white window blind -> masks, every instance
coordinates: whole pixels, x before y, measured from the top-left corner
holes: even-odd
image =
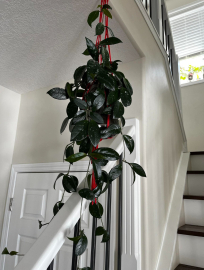
[[[170,18],[170,22],[172,31],[173,38],[176,52],[178,54],[179,58],[197,53],[204,51],[204,5],[202,5],[189,11],[181,13],[181,14],[174,16]]]

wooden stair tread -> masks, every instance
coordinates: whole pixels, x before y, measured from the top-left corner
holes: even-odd
[[[187,171],[187,174],[204,174],[204,171]]]
[[[190,152],[190,155],[204,155],[204,151],[196,151],[198,152],[194,151],[196,152]]]
[[[195,236],[204,237],[204,226],[201,226],[191,225],[186,224],[178,228],[178,234],[188,235]]]
[[[184,199],[197,200],[204,200],[204,196],[188,195],[184,195],[183,198]]]
[[[196,267],[187,265],[179,264],[176,268],[175,270],[204,270],[204,268]]]

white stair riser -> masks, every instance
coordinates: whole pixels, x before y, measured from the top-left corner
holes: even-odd
[[[188,174],[187,177],[187,187],[185,192],[188,192],[184,195],[197,195],[204,196],[204,174]]]
[[[185,220],[185,224],[189,224],[193,225],[204,226],[204,201],[200,200],[191,200],[185,199],[184,202],[184,206]]]
[[[189,170],[204,170],[204,155],[191,155],[189,165]]]
[[[179,249],[179,255],[180,263],[182,264],[189,265],[197,267],[204,267],[204,237],[200,237],[184,235],[178,235]]]

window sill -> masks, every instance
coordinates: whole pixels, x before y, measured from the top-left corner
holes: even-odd
[[[204,79],[202,80],[196,81],[183,84],[180,84],[180,86],[181,88],[190,86],[202,83],[204,83]]]

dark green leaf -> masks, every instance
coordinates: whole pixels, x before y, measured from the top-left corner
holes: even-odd
[[[67,107],[66,113],[67,111],[68,119],[69,119],[73,118],[76,113],[77,113],[78,109],[78,108],[74,102],[72,101],[70,101]]]
[[[100,124],[103,124],[104,122],[104,121],[101,115],[95,112],[91,112],[90,114],[90,118],[94,120],[96,122]]]
[[[95,159],[104,159],[104,156],[100,154],[92,152],[93,153],[89,153],[89,156]]]
[[[66,157],[67,158],[72,155],[74,154],[74,150],[73,146],[68,146],[65,151],[65,155]]]
[[[42,221],[38,220],[39,225],[39,229],[41,229],[43,226]]]
[[[98,95],[94,100],[93,105],[93,110],[95,111],[101,108],[105,102],[105,95],[103,94]]]
[[[99,166],[103,166],[107,165],[108,161],[103,159],[99,160],[101,159],[97,159],[96,161],[95,159],[95,163],[99,165]]]
[[[112,91],[114,91],[116,87],[116,83],[112,75],[108,75],[104,69],[100,68],[99,72],[97,76],[99,82],[103,84],[104,84],[105,87]]]
[[[82,189],[78,192],[81,197],[86,199],[89,200],[93,201],[95,199],[95,195],[93,191],[87,188],[83,188],[85,189]]]
[[[86,49],[82,54],[86,56],[89,56],[90,54],[88,49]]]
[[[98,205],[94,203],[93,205],[92,202],[89,204],[89,211],[92,216],[97,218],[101,218],[103,214],[103,207],[99,202]]]
[[[101,52],[102,52],[103,66],[104,67],[109,66],[109,53],[106,48],[102,46]]]
[[[63,173],[59,173],[54,183],[54,184],[53,188],[55,189],[56,183],[58,179],[64,175]]]
[[[80,270],[91,270],[91,268],[89,267],[85,267],[83,268],[78,269]]]
[[[89,122],[86,120],[79,122],[76,124],[71,132],[71,141],[76,140],[76,141],[80,141],[86,138],[88,134],[88,128]]]
[[[7,248],[5,247],[3,251],[2,250],[2,255],[9,255],[10,254]]]
[[[60,129],[60,134],[62,134],[66,128],[69,121],[69,119],[67,116],[63,121],[63,122]]]
[[[128,80],[129,79],[123,78],[123,81],[126,88],[129,92],[131,96],[133,94],[133,90],[131,85]]]
[[[68,82],[67,81],[65,88],[67,92],[69,97],[73,98],[75,95],[74,91],[72,91],[72,88],[73,84],[71,84]]]
[[[96,236],[100,236],[104,234],[105,230],[102,226],[100,226],[96,228],[95,233]]]
[[[114,37],[114,34],[111,28],[107,26],[106,26],[109,30],[112,37]]]
[[[74,78],[76,86],[77,84],[82,78],[87,68],[87,66],[85,65],[83,66],[81,66],[76,69],[74,73]]]
[[[98,88],[94,91],[93,95],[95,96],[99,96],[97,95],[103,94],[104,96],[104,90],[103,90],[99,88]]]
[[[117,101],[119,97],[118,94],[118,90],[116,89],[115,91],[111,91],[108,96],[107,101],[107,105],[110,105]]]
[[[122,171],[122,165],[115,165],[117,166],[113,167],[109,173],[110,180],[112,181],[116,179],[121,175]]]
[[[123,136],[126,146],[130,152],[130,154],[133,152],[134,148],[134,141],[131,136],[127,135],[123,135]]]
[[[110,184],[109,180],[108,180],[106,185],[104,189],[103,189],[101,194],[105,193],[108,188],[109,188]]]
[[[109,116],[112,112],[112,107],[107,107],[103,110],[103,114],[108,114]]]
[[[94,175],[96,179],[96,180],[100,180],[102,175],[102,173],[100,165],[93,159],[92,158],[92,163],[93,167]]]
[[[134,172],[142,177],[146,177],[146,174],[143,168],[138,164],[134,163],[130,163],[130,165],[132,169]]]
[[[122,126],[124,127],[126,123],[125,118],[123,116],[119,119],[121,119]]]
[[[19,253],[15,251],[11,251],[10,254],[12,256],[17,255]]]
[[[105,29],[105,25],[104,27],[103,23],[98,23],[96,26],[96,35],[102,35]]]
[[[76,243],[81,239],[82,235],[79,235],[79,236],[71,238],[67,237],[68,239]]]
[[[106,129],[101,130],[101,137],[102,139],[106,139],[110,137],[114,136],[120,133],[121,131],[121,130],[120,126],[116,124],[113,124],[111,125]]]
[[[91,184],[92,178],[92,174],[89,174],[87,178],[87,183],[89,188],[91,189]]]
[[[87,63],[87,70],[88,74],[92,75],[93,74],[94,76],[98,73],[100,66],[98,62],[99,61],[96,61],[92,59],[90,59]]]
[[[69,98],[67,93],[65,89],[59,88],[54,88],[52,89],[47,92],[49,95],[55,99],[60,100],[65,100]]]
[[[110,236],[108,232],[106,230],[105,233],[103,235],[102,241],[100,242],[104,243],[109,241],[110,240]]]
[[[66,161],[71,163],[76,162],[86,157],[87,156],[86,153],[80,152],[75,154],[74,154],[70,156],[66,159],[65,158]]]
[[[69,175],[65,175],[63,178],[63,179],[62,183],[64,188],[68,193],[75,192],[77,191],[78,181],[77,177]]]
[[[79,122],[85,120],[86,116],[86,112],[82,110],[77,112],[72,120],[72,124],[74,125]]]
[[[111,9],[112,10],[111,6],[107,4],[104,4],[103,7],[103,9]]]
[[[73,100],[76,105],[81,109],[86,110],[87,108],[87,104],[84,100],[76,98],[73,99]]]
[[[91,142],[94,147],[96,147],[98,144],[100,140],[100,130],[96,122],[92,120],[89,122],[88,131],[88,135]]]
[[[103,8],[102,10],[104,14],[108,17],[112,19],[112,16],[109,10]]]
[[[110,178],[108,173],[106,171],[102,170],[102,181],[106,183],[110,182]]]
[[[85,138],[81,143],[79,149],[80,152],[88,153],[90,149],[91,145],[89,138]]]
[[[88,241],[86,235],[83,235],[79,240],[76,245],[75,250],[75,255],[78,256],[82,255],[85,251],[87,247],[88,243]]]
[[[128,90],[124,88],[121,88],[120,91],[120,97],[122,102],[125,107],[130,106],[132,102],[132,98]]]
[[[97,198],[101,195],[102,189],[103,182],[102,185],[98,185],[94,190],[93,188],[93,192],[96,198]]]
[[[85,95],[85,98],[87,103],[89,107],[91,107],[95,98],[96,97],[92,94],[94,93],[89,92],[89,93]]]
[[[98,59],[99,53],[97,47],[95,45],[90,39],[86,38],[86,42],[88,50],[93,59],[97,61]]]
[[[101,147],[97,149],[94,152],[102,154],[105,158],[106,159],[110,161],[118,160],[119,158],[119,154],[113,149],[106,147]]]
[[[87,21],[90,27],[92,27],[92,23],[97,19],[99,15],[99,11],[97,10],[98,11],[94,11],[89,14],[88,19]]]
[[[65,204],[61,202],[57,202],[54,206],[53,209],[53,211],[54,217],[62,207],[62,206]]]
[[[119,39],[115,37],[111,37],[106,39],[105,39],[99,43],[101,44],[99,45],[114,45],[120,43],[121,43],[123,42]]]
[[[114,105],[113,112],[113,119],[117,119],[122,117],[124,113],[124,107],[121,102],[117,101],[116,101]]]

